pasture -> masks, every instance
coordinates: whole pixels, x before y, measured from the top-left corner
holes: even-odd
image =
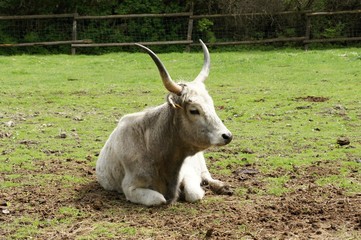
[[[182,202],[155,208],[149,208],[126,202],[123,195],[103,190],[96,182],[94,168],[98,153],[121,116],[163,103],[166,93],[154,63],[146,53],[117,53],[98,56],[74,56],[62,55],[40,56],[0,56],[0,239],[300,239],[357,239],[361,230],[361,50],[356,48],[308,51],[286,49],[266,51],[215,52],[210,49],[212,68],[206,84],[219,115],[235,138],[228,146],[206,150],[207,165],[213,176],[231,185],[233,196],[214,195],[209,189],[202,201],[194,204]],[[174,80],[192,80],[198,74],[203,62],[202,52],[158,54]]]

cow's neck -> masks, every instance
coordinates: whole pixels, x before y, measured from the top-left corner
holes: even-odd
[[[165,195],[166,199],[172,201],[177,199],[179,187],[178,180],[180,169],[186,157],[193,155],[199,151],[191,145],[183,141],[181,136],[182,130],[177,123],[176,111],[181,110],[171,108],[167,103],[156,108],[151,119],[151,125],[155,133],[151,138],[150,144],[154,146],[150,147],[158,152],[153,154],[160,157],[158,159],[154,159],[156,164],[158,179],[155,184],[158,191]]]

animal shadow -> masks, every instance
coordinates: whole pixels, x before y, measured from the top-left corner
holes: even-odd
[[[99,211],[110,208],[115,207],[124,207],[128,206],[128,207],[132,204],[128,202],[123,194],[113,191],[109,191],[105,189],[95,180],[82,185],[76,189],[77,193],[78,193],[75,199],[75,204],[82,207]]]

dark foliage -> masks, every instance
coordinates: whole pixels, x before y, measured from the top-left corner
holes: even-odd
[[[193,40],[201,38],[208,42],[250,40],[260,40],[270,38],[295,37],[303,36],[305,29],[305,20],[303,14],[281,15],[274,15],[274,13],[285,11],[332,11],[361,9],[361,0],[256,0],[252,1],[244,0],[178,0],[174,1],[168,0],[64,0],[1,0],[0,5],[0,16],[27,15],[62,14],[77,13],[82,16],[116,15],[150,13],[168,13],[187,12],[194,6],[194,14],[233,14],[252,13],[249,15],[240,17],[220,18],[203,18],[194,20],[193,35]],[[187,32],[188,17],[172,19],[166,18],[144,18],[136,19],[78,20],[78,39],[90,39],[97,43],[124,42],[185,40]],[[68,40],[72,40],[72,18],[58,18],[56,19],[0,20],[0,44],[39,42]],[[313,17],[311,36],[317,38],[346,37],[352,37],[361,35],[360,24],[360,14],[356,15],[333,17]],[[20,52],[61,53],[68,52],[70,46],[54,46],[46,48],[37,46],[30,48],[0,48],[1,53],[13,53]],[[261,16],[251,14],[261,12],[266,14]],[[108,47],[108,51],[114,51]]]

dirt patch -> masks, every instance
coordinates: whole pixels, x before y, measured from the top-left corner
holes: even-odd
[[[319,162],[307,167],[295,168],[291,171],[280,169],[275,170],[271,175],[275,177],[287,174],[290,178],[285,187],[293,190],[280,196],[275,196],[260,193],[266,186],[264,179],[270,175],[264,176],[256,165],[249,165],[239,169],[235,169],[230,177],[220,176],[215,176],[232,185],[233,189],[243,188],[248,190],[244,193],[237,193],[232,196],[216,196],[208,189],[204,200],[196,204],[181,202],[157,208],[147,208],[127,202],[123,195],[107,191],[101,188],[95,180],[94,171],[86,162],[69,159],[65,162],[57,160],[44,164],[40,164],[37,170],[30,172],[22,172],[23,176],[36,177],[37,173],[58,174],[40,186],[30,184],[23,186],[0,189],[1,208],[0,219],[1,224],[13,222],[24,217],[38,219],[43,222],[37,226],[40,230],[36,238],[42,239],[54,237],[60,239],[72,239],[89,233],[96,228],[95,224],[100,222],[113,223],[122,223],[127,226],[142,230],[137,235],[126,235],[128,239],[152,238],[157,239],[312,239],[337,239],[338,234],[343,233],[342,237],[349,232],[352,240],[353,233],[361,230],[361,194],[355,195],[348,195],[340,188],[333,186],[318,186],[315,182],[316,177],[339,173],[332,162]],[[69,173],[87,179],[87,183],[67,183],[62,176]],[[65,230],[46,223],[56,220],[60,223],[70,221]],[[59,209],[69,206],[77,210],[79,214],[72,215]],[[13,235],[16,229],[3,229],[5,236]],[[27,179],[20,177],[14,182],[32,182]],[[154,234],[143,236],[141,232],[154,231]],[[30,224],[23,220],[23,224]]]
[[[267,238],[271,239],[275,238],[328,239],[336,236],[338,231],[356,231],[360,230],[360,222],[361,212],[353,207],[360,204],[361,196],[349,197],[345,196],[340,189],[320,187],[314,185],[310,185],[305,188],[295,192],[285,194],[281,197],[277,198],[273,197],[265,197],[256,199],[248,209],[253,214],[247,218],[256,232],[257,228],[261,230],[255,238]]]
[[[293,100],[298,101],[314,102],[325,102],[329,100],[329,98],[328,97],[316,96],[308,96],[304,97],[298,97]]]

